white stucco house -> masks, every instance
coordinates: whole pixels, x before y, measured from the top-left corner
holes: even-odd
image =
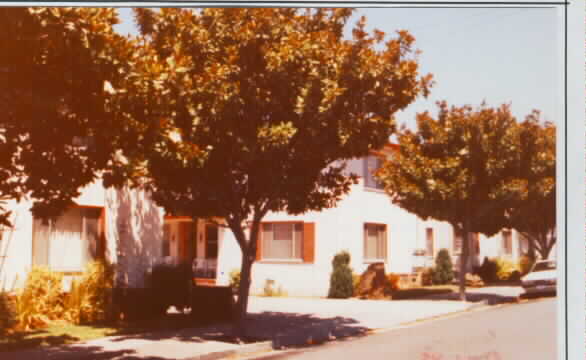
[[[201,219],[165,216],[164,211],[153,203],[144,191],[104,189],[99,181],[84,189],[72,208],[51,224],[32,217],[29,202],[11,203],[13,228],[4,228],[0,233],[0,288],[13,289],[22,286],[27,273],[33,265],[43,265],[64,273],[68,279],[81,273],[85,264],[93,258],[105,257],[117,266],[116,286],[138,288],[145,286],[145,274],[155,264],[166,261],[185,261],[193,264],[197,284],[228,285],[230,271],[240,268],[241,252],[231,230]],[[424,221],[394,205],[371,174],[381,161],[377,155],[348,162],[347,171],[359,175],[359,181],[335,208],[293,216],[283,213],[269,213],[263,220],[259,238],[257,258],[252,270],[252,293],[260,293],[268,279],[283,288],[290,296],[327,296],[332,257],[345,249],[351,254],[351,267],[360,274],[373,262],[384,262],[387,272],[409,274],[418,268],[433,265],[433,258],[442,247],[448,249],[456,261],[462,242],[449,224],[435,221]],[[504,231],[490,239],[480,236],[472,238],[473,259],[471,265],[480,264],[484,257],[506,256],[516,261],[527,246],[515,231]]]

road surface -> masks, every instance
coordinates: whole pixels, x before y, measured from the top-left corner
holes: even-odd
[[[519,304],[506,305],[485,310],[477,311],[380,333],[353,340],[331,342],[325,345],[279,353],[263,357],[263,359],[314,360],[325,359],[348,360],[376,359],[385,360],[516,360],[520,359],[543,360],[555,360],[557,356],[556,328],[557,324],[556,309],[556,298],[545,298]]]

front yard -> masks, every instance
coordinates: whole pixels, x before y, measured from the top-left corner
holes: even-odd
[[[100,338],[108,336],[125,335],[147,333],[159,331],[179,329],[196,326],[192,318],[186,315],[178,314],[167,314],[166,316],[156,319],[128,323],[124,322],[99,325],[74,325],[69,323],[57,321],[52,323],[46,328],[27,331],[16,331],[0,337],[0,352],[33,348],[38,347],[63,345]]]

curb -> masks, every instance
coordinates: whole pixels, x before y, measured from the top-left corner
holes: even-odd
[[[223,351],[219,351],[203,354],[198,355],[191,357],[185,358],[182,360],[211,360],[224,359],[229,357],[244,356],[250,356],[255,354],[260,353],[268,352],[273,350],[273,341],[265,341],[256,343],[241,345],[236,349],[227,350]]]

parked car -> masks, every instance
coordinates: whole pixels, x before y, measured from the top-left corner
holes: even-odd
[[[522,286],[527,295],[531,294],[556,292],[556,280],[557,276],[556,265],[556,260],[542,260],[536,262],[528,274],[521,279]]]

